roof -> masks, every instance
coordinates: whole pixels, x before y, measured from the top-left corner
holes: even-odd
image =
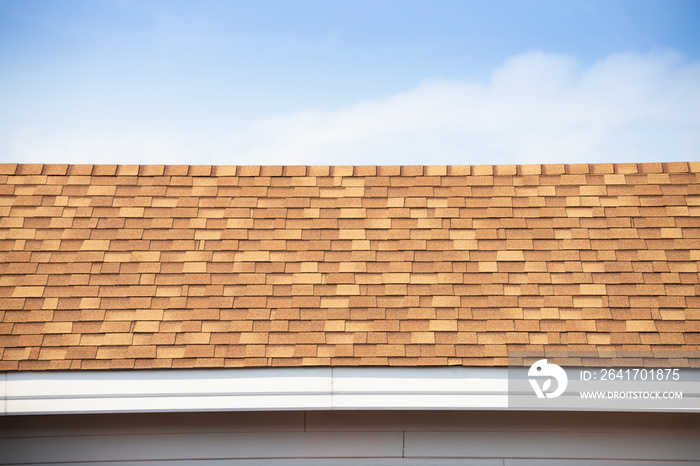
[[[0,370],[107,369],[259,366],[505,365],[510,351],[700,351],[700,162],[675,163],[490,166],[260,166],[0,165]]]

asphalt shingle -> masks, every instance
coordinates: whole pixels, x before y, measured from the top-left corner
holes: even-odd
[[[334,365],[505,365],[510,351],[700,351],[700,162],[680,163],[496,166],[360,166],[356,167],[290,166],[152,166],[0,164],[0,370],[94,369]]]

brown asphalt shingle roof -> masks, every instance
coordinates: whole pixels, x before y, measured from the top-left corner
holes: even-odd
[[[335,167],[0,165],[0,370],[337,365],[506,365],[508,351],[539,350],[700,351],[700,162],[687,163],[494,166],[382,166]]]

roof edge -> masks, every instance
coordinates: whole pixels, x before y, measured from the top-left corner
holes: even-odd
[[[549,399],[537,400],[532,392],[519,392],[514,389],[520,376],[503,367],[422,367],[387,368],[357,367],[352,368],[316,367],[312,368],[271,368],[73,372],[37,372],[5,373],[0,392],[0,404],[3,408],[2,415],[226,411],[372,410],[547,410],[570,411],[574,410],[599,411],[700,411],[700,405],[692,402],[700,396],[700,369],[684,369],[683,403],[633,405],[616,402],[580,405],[550,403]]]

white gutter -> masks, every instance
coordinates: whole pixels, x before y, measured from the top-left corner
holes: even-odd
[[[6,414],[6,383],[7,373],[0,373],[0,415]]]
[[[252,368],[173,370],[18,372],[0,373],[0,415],[95,413],[224,411],[337,410],[470,410],[527,409],[513,400],[516,396],[537,399],[531,391],[509,394],[508,368],[481,367],[412,367],[390,368],[374,367]],[[683,405],[674,405],[669,408],[649,407],[598,409],[594,407],[587,410],[612,411],[700,411],[700,369],[689,369],[695,382],[684,387],[687,392]],[[580,410],[586,408],[549,404],[543,399],[538,410]]]
[[[7,373],[4,414],[31,414],[200,411],[375,409],[494,409],[507,407],[507,372],[501,368],[260,368],[181,370],[26,372]]]

